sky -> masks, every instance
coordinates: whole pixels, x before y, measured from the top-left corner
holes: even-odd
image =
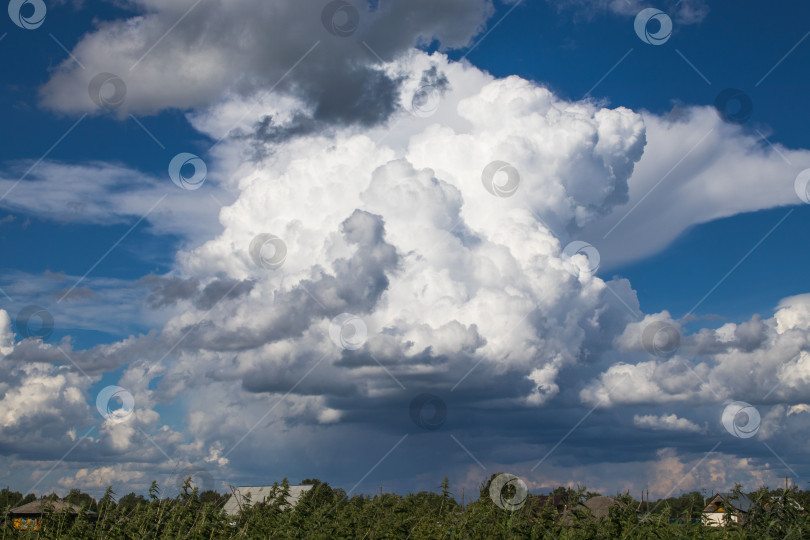
[[[153,479],[172,497],[187,475],[205,490],[316,478],[353,493],[434,491],[444,477],[469,495],[496,471],[518,475],[533,493],[578,484],[603,493],[649,490],[653,499],[690,491],[810,482],[810,290],[805,280],[810,253],[801,247],[810,214],[810,108],[805,107],[810,40],[810,6],[745,2],[601,0],[309,0],[298,2],[255,0],[11,0],[0,28],[1,67],[0,226],[0,482],[22,492],[146,492]]]

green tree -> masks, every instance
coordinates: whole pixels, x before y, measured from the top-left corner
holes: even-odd
[[[24,504],[31,501],[25,501],[22,493],[10,490],[8,486],[0,491],[0,509],[12,508]],[[30,500],[35,500],[34,495],[29,493]]]
[[[78,489],[71,489],[69,493],[63,498],[67,502],[73,504],[90,511],[96,512],[98,508],[95,499],[87,493],[83,493]]]
[[[136,507],[140,504],[147,504],[148,502],[146,498],[142,495],[135,494],[133,491],[121,497],[118,501],[118,507],[125,510],[128,510]]]

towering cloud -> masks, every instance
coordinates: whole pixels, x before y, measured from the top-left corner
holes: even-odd
[[[19,452],[13,437],[26,430],[51,460],[76,447],[55,483],[105,484],[103,475],[141,487],[156,475],[171,483],[179,471],[201,466],[220,482],[260,475],[338,476],[336,483],[356,481],[407,432],[415,460],[399,461],[392,478],[409,476],[431,488],[439,472],[476,485],[468,454],[433,427],[452,432],[480,460],[525,474],[538,489],[576,472],[586,482],[597,477],[588,464],[621,461],[643,466],[604,472],[594,485],[605,489],[646,476],[674,486],[719,436],[731,437],[718,422],[726,401],[755,396],[765,419],[760,437],[784,442],[784,424],[803,426],[808,310],[806,297],[786,299],[775,315],[690,334],[667,312],[645,315],[629,282],[597,277],[599,267],[659,251],[685,227],[724,215],[794,202],[788,188],[773,189],[768,177],[792,177],[793,171],[707,108],[693,107],[677,118],[560,99],[545,87],[518,77],[496,78],[466,63],[411,48],[437,41],[445,48],[467,46],[493,9],[487,0],[407,2],[384,2],[333,13],[309,2],[132,2],[139,15],[101,24],[72,51],[88,70],[64,63],[41,91],[45,105],[69,114],[97,110],[87,88],[96,72],[116,73],[127,84],[121,114],[186,108],[194,128],[220,142],[206,158],[215,176],[204,186],[233,196],[202,229],[198,191],[175,193],[171,212],[157,211],[150,219],[189,239],[169,275],[143,277],[144,305],[164,311],[168,322],[156,331],[86,350],[29,339],[15,344],[0,320],[5,378],[34,396],[26,409],[11,385],[0,394],[5,454]],[[94,205],[92,185],[82,184],[88,222],[139,215],[158,181],[144,176],[126,191],[99,181],[95,195],[109,206]],[[121,423],[88,406],[107,383],[122,387],[133,399],[134,412]],[[17,189],[4,204],[56,219],[64,218],[60,205],[41,204],[34,190]],[[739,461],[708,460],[709,470],[729,479],[762,456],[762,452],[735,448]],[[543,461],[587,417],[600,447],[574,438],[560,462]],[[676,347],[644,338],[651,324],[666,324],[680,339]],[[621,439],[642,436],[653,445],[617,459]],[[671,175],[662,186],[686,211],[650,195],[663,175]],[[98,163],[73,174],[128,175],[120,169]],[[35,182],[56,185],[64,165],[52,164]],[[432,402],[441,414],[426,422],[421,407]],[[785,150],[794,164],[808,160],[808,152]],[[88,462],[105,462],[99,473],[88,473]],[[673,168],[696,145],[695,159]],[[748,477],[767,478],[770,469]]]

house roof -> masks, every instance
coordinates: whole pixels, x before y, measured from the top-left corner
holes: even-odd
[[[567,501],[565,497],[558,495],[536,495],[537,500],[539,501],[540,505],[545,505],[547,504],[553,507],[560,508],[564,508]]]
[[[749,512],[754,505],[753,501],[743,493],[720,492],[716,494],[703,511],[714,511],[712,507],[716,507],[718,502],[723,502],[734,509],[745,513]]]
[[[599,520],[608,516],[610,507],[619,503],[613,497],[605,496],[596,496],[576,505],[572,508],[567,508],[563,513],[562,520],[565,525],[572,525],[576,518],[574,513],[578,510],[587,509],[592,519]]]
[[[53,512],[59,512],[66,511],[73,514],[78,514],[81,509],[79,506],[60,499],[51,500],[49,499],[41,499],[13,508],[9,512],[13,515],[41,515],[45,510],[44,506],[48,505],[52,508]],[[87,514],[95,514],[94,512],[88,511]]]
[[[234,495],[228,499],[223,508],[227,514],[232,515],[238,514],[243,504],[244,498],[250,494],[250,504],[263,503],[272,493],[273,486],[241,486],[234,489]],[[294,506],[305,492],[311,489],[313,485],[295,485],[289,487],[289,494],[286,500],[289,505]]]
[[[608,516],[610,507],[617,503],[614,498],[607,496],[596,496],[587,500],[583,503],[591,512],[595,518],[600,519]]]

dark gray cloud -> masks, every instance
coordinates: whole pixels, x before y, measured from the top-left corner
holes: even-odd
[[[343,127],[354,125],[369,127],[386,122],[397,111],[409,106],[399,101],[400,87],[404,77],[390,77],[382,71],[364,66],[350,68],[348,73],[342,72],[329,79],[341,79],[341,88],[320,87],[313,90],[314,94],[307,97],[314,107],[313,113],[296,112],[288,122],[280,123],[268,114],[255,123],[251,131],[236,130],[231,134],[234,138],[247,140],[252,146],[254,159],[261,159],[272,153],[273,147],[296,137],[314,134],[325,135]],[[423,71],[419,83],[420,88],[428,86],[440,95],[449,90],[450,85],[446,75],[438,70],[438,66],[434,65]]]
[[[208,310],[221,301],[226,299],[231,300],[239,298],[244,295],[249,293],[253,288],[255,283],[250,280],[239,280],[228,278],[221,278],[208,283],[200,292],[194,300],[195,306],[199,309],[204,310]]]
[[[768,335],[768,327],[759,314],[755,314],[751,320],[739,324],[735,329],[734,336],[740,350],[749,352],[759,348],[764,345]]]
[[[153,290],[147,298],[147,302],[150,307],[157,308],[174,305],[180,300],[188,300],[197,295],[199,287],[199,281],[195,278],[183,278],[175,276],[167,278],[151,275],[143,278],[139,281]]]
[[[682,346],[692,354],[699,355],[717,354],[737,350],[743,352],[751,352],[767,345],[769,327],[759,314],[755,314],[749,321],[745,321],[735,326],[732,335],[727,337],[722,337],[712,329],[702,329],[695,334],[687,336],[683,341]]]
[[[297,97],[304,97],[313,107],[313,113],[296,112],[288,123],[281,124],[275,123],[272,116],[265,116],[254,125],[252,132],[246,134],[239,130],[233,132],[233,137],[253,140],[257,157],[263,157],[268,151],[265,145],[277,145],[296,137],[316,133],[332,132],[338,128],[354,125],[369,127],[385,122],[398,108],[400,79],[393,79],[380,70],[365,66],[352,66],[347,69],[339,67],[332,75],[325,77],[331,81],[340,81],[339,86],[335,83],[321,87],[302,89],[303,93]],[[334,66],[324,69],[335,70]]]
[[[434,65],[428,69],[424,70],[420,79],[420,86],[430,86],[434,88],[438,91],[443,94],[450,89],[450,84],[449,80],[445,74],[439,71],[438,66]]]
[[[195,278],[182,278],[177,276],[165,277],[150,275],[140,279],[139,283],[143,284],[152,289],[147,299],[147,304],[154,309],[175,305],[178,301],[192,300],[195,307],[204,310],[210,309],[218,302],[225,299],[236,299],[250,292],[255,284],[249,280],[238,280],[225,277],[218,278],[208,283],[202,288],[199,280]]]
[[[71,52],[88,69],[77,69],[72,60],[59,67],[40,93],[48,107],[70,112],[96,110],[87,96],[88,81],[97,73],[108,72],[123,78],[127,88],[126,99],[117,112],[153,112],[166,108],[203,107],[217,102],[226,91],[253,97],[272,87],[274,92],[288,93],[304,101],[316,123],[372,125],[385,120],[397,107],[396,91],[399,81],[376,67],[380,59],[390,61],[414,46],[438,44],[441,49],[466,47],[482,29],[493,11],[492,0],[412,0],[408,2],[385,0],[372,4],[356,1],[358,25],[338,36],[322,18],[326,2],[295,2],[250,0],[236,4],[222,0],[198,3],[177,25],[179,5],[156,5],[147,0],[135,0],[129,5],[142,13],[126,21],[109,22],[83,37]],[[149,48],[159,40],[161,49],[153,51]]]
[[[383,71],[362,66],[343,69],[326,77],[339,80],[339,84],[311,89],[309,97],[314,104],[313,120],[329,125],[351,125],[355,124],[365,127],[373,126],[388,119],[397,108],[398,102],[399,80],[390,78]]]
[[[37,363],[44,363],[62,366],[68,370],[94,377],[119,368],[124,365],[145,359],[158,358],[172,345],[168,340],[161,340],[157,331],[150,331],[149,333],[130,337],[112,345],[103,344],[87,349],[75,349],[68,338],[57,344],[50,344],[34,338],[25,339],[17,343],[14,348],[5,358],[9,361],[21,365]]]

